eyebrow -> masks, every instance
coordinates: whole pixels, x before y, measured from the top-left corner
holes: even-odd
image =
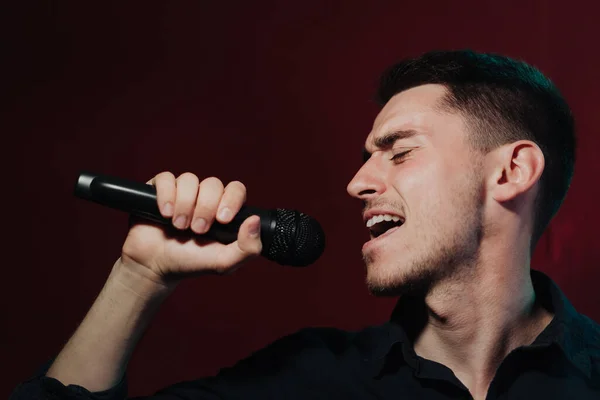
[[[396,130],[385,134],[379,137],[374,140],[374,146],[379,149],[383,150],[387,150],[391,148],[398,140],[406,139],[415,136],[419,134],[416,130]],[[372,155],[365,147],[362,152],[363,158],[363,162],[366,162]]]

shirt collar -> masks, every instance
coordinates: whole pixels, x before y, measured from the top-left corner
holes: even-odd
[[[396,362],[404,362],[417,371],[419,366],[418,357],[412,345],[410,334],[404,327],[399,321],[409,321],[413,322],[413,316],[418,314],[411,311],[415,309],[415,302],[411,298],[402,297],[397,303],[389,321],[381,325],[374,328],[374,333],[371,337],[373,341],[369,358],[364,360],[369,362],[372,374],[372,376],[378,376],[382,371],[390,355],[399,353],[397,357],[393,357]]]
[[[539,271],[531,270],[531,277],[535,293],[543,306],[554,313],[554,318],[533,343],[531,347],[546,347],[554,344],[558,345],[567,359],[587,377],[591,378],[593,365],[592,356],[599,357],[600,341],[600,329],[592,320],[578,313],[557,285],[546,275]],[[375,328],[372,357],[366,360],[371,362],[373,374],[378,375],[381,371],[388,355],[393,351],[400,351],[403,361],[414,368],[418,367],[417,357],[408,334],[402,326],[395,321],[405,321],[411,317],[410,310],[413,305],[411,299],[400,298],[397,303],[388,322]]]
[[[593,366],[593,357],[600,347],[600,329],[591,319],[577,312],[573,306],[555,282],[545,274],[539,271],[531,270],[531,276],[536,296],[544,307],[554,313],[554,317],[552,321],[533,342],[532,347],[541,347],[555,344],[559,346],[566,358],[587,377],[591,378]]]

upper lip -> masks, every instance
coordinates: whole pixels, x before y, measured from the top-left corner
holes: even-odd
[[[387,214],[396,216],[400,217],[401,220],[404,221],[405,217],[397,212],[389,210],[381,209],[369,209],[369,210],[363,213],[363,220],[365,224],[368,220],[374,216]]]

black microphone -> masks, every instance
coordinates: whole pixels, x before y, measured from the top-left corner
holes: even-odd
[[[250,207],[244,205],[229,224],[222,224],[215,220],[207,233],[199,235],[188,228],[190,235],[210,238],[223,244],[227,244],[237,240],[237,235],[242,222],[251,215],[259,215],[261,223],[261,239],[263,246],[261,255],[278,264],[297,267],[307,266],[315,262],[323,253],[325,246],[325,235],[320,225],[315,219],[295,210],[278,209],[266,210]],[[115,209],[127,212],[133,215],[165,225],[172,226],[171,218],[163,218],[158,207],[155,186],[142,183],[129,181],[124,179],[91,173],[86,171],[80,173],[75,186],[75,196]]]

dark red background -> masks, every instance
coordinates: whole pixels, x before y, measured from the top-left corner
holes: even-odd
[[[305,326],[328,325],[352,330],[386,320],[395,300],[372,298],[365,289],[360,249],[368,234],[361,223],[360,204],[347,195],[344,188],[359,166],[362,145],[378,109],[371,100],[379,72],[399,59],[433,49],[471,49],[504,53],[533,63],[554,80],[570,102],[578,122],[580,144],[575,177],[567,200],[537,249],[533,265],[555,279],[580,311],[600,321],[600,256],[596,227],[600,221],[598,198],[597,128],[600,124],[597,72],[600,68],[598,6],[584,1],[464,1],[460,2],[300,1],[148,2],[17,2],[2,7],[2,169],[4,240],[2,279],[2,335],[3,373],[0,391],[5,394],[61,349],[97,295],[118,255],[127,230],[126,215],[76,199],[71,192],[80,168],[145,181],[162,170],[241,180],[248,186],[250,205],[295,208],[319,218],[329,238],[326,252],[316,264],[306,269],[284,268],[259,258],[232,276],[199,278],[183,283],[162,308],[135,353],[129,367],[130,395],[148,394],[168,384],[213,373],[278,338]]]

